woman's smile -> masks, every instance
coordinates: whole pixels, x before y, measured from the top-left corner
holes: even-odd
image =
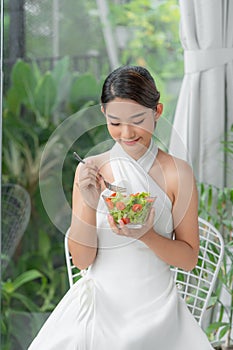
[[[142,137],[138,137],[138,138],[131,140],[122,140],[120,141],[126,145],[131,146],[132,146],[136,144],[141,138]]]

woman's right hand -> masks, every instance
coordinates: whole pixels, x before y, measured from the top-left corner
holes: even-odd
[[[83,199],[88,206],[94,209],[96,209],[98,204],[101,191],[101,184],[102,178],[97,167],[92,160],[88,160],[83,164],[79,164],[78,169],[79,167],[78,175],[76,183],[83,198]]]

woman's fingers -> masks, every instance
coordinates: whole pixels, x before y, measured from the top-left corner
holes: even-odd
[[[155,213],[155,209],[153,206],[150,211],[148,219],[146,223],[149,228],[150,228],[154,225]]]
[[[78,186],[81,188],[90,187],[91,185],[95,187],[101,187],[97,184],[100,184],[101,178],[101,177],[98,172],[98,168],[90,161],[89,161],[84,164],[82,164],[80,169],[78,182],[79,180]]]
[[[88,206],[94,209],[97,209],[99,198],[101,191],[101,178],[98,172],[98,168],[94,165],[92,161],[88,161],[84,164],[80,164],[78,167],[79,167],[78,172],[78,176],[76,179],[76,183],[75,181],[77,187],[80,192],[83,199]]]
[[[138,239],[148,232],[153,226],[154,225],[155,211],[154,207],[152,207],[149,214],[148,218],[146,222],[142,227],[135,229],[131,229],[126,225],[128,224],[124,224],[123,220],[119,220],[119,226],[117,226],[112,216],[108,214],[108,220],[111,228],[116,234],[134,238]]]
[[[113,215],[112,217],[109,213],[108,216],[108,221],[111,228],[116,234],[120,234],[121,229],[120,231],[120,229],[116,224],[114,220]]]
[[[108,221],[111,228],[111,229],[115,230],[113,229],[117,229],[117,226],[112,215],[108,214]]]

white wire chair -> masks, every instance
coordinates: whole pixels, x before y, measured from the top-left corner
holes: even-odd
[[[199,217],[198,219],[199,225],[200,249],[199,251],[198,262],[196,266],[193,270],[188,272],[176,267],[170,269],[174,272],[174,276],[178,291],[181,296],[185,301],[190,311],[202,328],[203,326],[203,317],[208,307],[222,261],[224,253],[224,241],[219,231],[215,227],[205,220]]]
[[[6,267],[18,244],[28,224],[31,212],[31,204],[30,197],[28,193],[22,186],[15,184],[8,183],[1,186],[1,211],[2,231],[1,254],[1,266],[3,270]]]
[[[200,326],[202,326],[203,318],[212,294],[224,254],[224,242],[222,237],[218,230],[205,220],[201,218],[198,218],[199,224],[200,246],[198,261],[197,265],[193,270],[188,272],[176,267],[170,267],[173,272],[178,291],[181,296],[185,301],[190,311],[198,322]],[[68,245],[68,237],[69,229],[65,236],[65,251],[66,261],[69,283],[70,287],[80,278],[85,274],[85,270],[78,270],[72,262],[72,258],[69,252]]]
[[[68,229],[65,235],[64,243],[65,253],[66,262],[68,277],[70,287],[72,287],[75,282],[85,274],[86,270],[80,270],[74,265],[72,261],[72,257],[69,251],[68,245],[68,241],[69,229]]]

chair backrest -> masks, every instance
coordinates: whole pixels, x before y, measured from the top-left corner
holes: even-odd
[[[203,317],[209,303],[215,284],[224,254],[224,242],[221,234],[215,227],[205,220],[199,217],[198,219],[199,223],[200,247],[198,261],[196,266],[193,270],[188,272],[176,267],[171,268],[174,273],[174,276],[177,287],[179,293],[185,301],[190,311],[198,322],[200,326],[203,326]]]
[[[68,277],[70,287],[80,278],[84,275],[86,270],[80,270],[73,264],[71,254],[69,253],[68,242],[69,229],[68,229],[65,235],[64,243],[65,253],[66,262]]]
[[[30,218],[31,210],[31,202],[29,194],[22,186],[16,184],[12,184],[8,183],[1,186],[1,205],[2,237],[1,254],[1,258],[2,268],[5,268],[8,263],[7,259],[9,259],[13,254],[28,224]]]
[[[199,223],[200,245],[199,257],[197,265],[193,270],[188,272],[176,267],[171,267],[171,269],[174,273],[174,276],[179,294],[183,297],[190,311],[201,326],[204,314],[206,310],[211,297],[223,257],[224,251],[224,242],[220,233],[209,223],[201,218],[198,218]],[[76,280],[82,277],[86,270],[80,271],[73,265],[71,256],[68,249],[68,237],[69,229],[65,236],[65,252],[68,275],[70,287],[74,284]]]

